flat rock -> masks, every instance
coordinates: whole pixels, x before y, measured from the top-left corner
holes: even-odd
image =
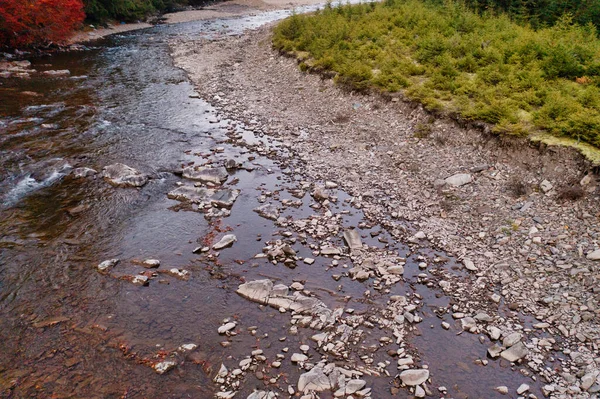
[[[255,391],[248,396],[247,399],[274,399],[278,397],[275,393],[266,391]]]
[[[291,362],[294,363],[305,362],[309,359],[308,358],[306,355],[298,353],[294,353],[291,357]]]
[[[120,163],[114,163],[116,164],[109,165],[104,168],[102,172],[102,176],[109,184],[119,187],[140,187],[146,184],[148,180],[147,176],[128,166]]]
[[[211,201],[211,197],[215,194],[214,190],[186,185],[183,185],[171,191],[167,194],[168,198],[184,202],[187,202],[206,205]]]
[[[503,351],[500,355],[501,357],[510,362],[515,362],[523,358],[528,355],[528,350],[522,342],[518,342],[518,343],[511,347]]]
[[[350,395],[360,390],[366,385],[366,381],[359,379],[352,379],[346,383],[345,392],[346,395]]]
[[[473,261],[470,259],[464,259],[463,262],[464,265],[467,270],[476,272],[478,269],[475,265]]]
[[[357,230],[353,229],[349,229],[345,231],[344,230],[343,237],[346,244],[351,250],[360,249],[362,248],[362,241],[360,235]]]
[[[258,213],[260,216],[270,220],[276,221],[279,217],[280,213],[278,209],[274,206],[270,204],[265,204],[253,210],[253,211]]]
[[[267,304],[269,296],[273,290],[273,281],[266,279],[264,280],[257,280],[241,284],[236,292],[243,297],[252,301],[260,303]]]
[[[47,70],[42,73],[48,76],[56,76],[54,77],[68,76],[70,75],[70,71],[68,70]]]
[[[322,367],[316,366],[306,373],[302,374],[299,379],[298,384],[298,390],[301,392],[307,393],[311,391],[319,392],[333,389],[330,380],[324,372]]]
[[[290,310],[300,314],[306,314],[317,317],[319,321],[319,325],[313,328],[319,329],[326,325],[332,325],[335,321],[336,313],[330,309],[321,301],[314,297],[309,297],[304,295],[298,291],[294,291],[290,296],[288,287],[283,285],[274,286],[271,280],[257,280],[241,284],[238,288],[237,293],[243,297],[258,303],[265,304],[277,309],[281,309]]]
[[[421,384],[425,382],[429,377],[429,370],[425,369],[411,369],[403,371],[400,375],[400,378],[403,383],[408,386],[416,386]]]
[[[598,249],[587,254],[586,258],[589,260],[593,260],[595,261],[600,260],[600,249]]]
[[[212,248],[216,250],[220,250],[230,246],[234,244],[233,243],[237,241],[237,237],[236,236],[232,234],[228,234],[228,235],[223,236],[220,241],[215,244],[214,244]]]
[[[459,173],[461,174],[456,174],[445,179],[445,182],[449,185],[455,187],[459,187],[467,184],[471,182],[472,182],[472,176],[469,174],[463,173]]]
[[[519,342],[520,342],[522,338],[522,334],[518,332],[513,332],[508,335],[504,338],[502,342],[504,347],[508,348],[513,346]]]
[[[223,190],[219,190],[215,192],[210,199],[211,203],[215,206],[221,208],[231,208],[240,194],[240,190],[234,189],[225,189]]]
[[[219,185],[225,182],[229,176],[229,175],[225,167],[201,167],[197,168],[192,166],[190,166],[183,169],[182,177],[189,179],[199,181],[206,183],[211,183]]]

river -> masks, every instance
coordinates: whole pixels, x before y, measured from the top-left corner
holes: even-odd
[[[288,362],[278,368],[268,365],[280,354],[288,358],[316,332],[290,329],[290,315],[251,302],[234,293],[240,283],[267,278],[287,285],[299,281],[328,307],[352,308],[351,314],[369,316],[383,310],[390,295],[404,295],[420,304],[422,321],[409,336],[406,349],[428,365],[434,378],[433,395],[439,396],[438,386],[443,384],[454,397],[495,397],[489,386],[519,386],[518,375],[508,364],[491,363],[486,367],[473,363],[486,355],[476,336],[443,332],[434,309],[450,306],[447,298],[427,284],[419,284],[421,258],[405,244],[395,242],[382,227],[367,221],[348,195],[332,186],[327,206],[311,198],[309,186],[284,146],[251,126],[223,118],[209,103],[197,97],[184,72],[172,65],[168,43],[173,37],[211,38],[240,33],[289,14],[285,12],[270,12],[249,17],[161,26],[111,37],[95,44],[94,49],[31,59],[33,70],[70,70],[69,77],[51,77],[34,73],[30,79],[3,79],[0,88],[0,397],[171,398],[210,398],[221,388],[213,380],[222,363],[231,369],[253,350],[262,348],[268,360],[245,375],[236,397],[245,397],[258,388],[287,392],[288,385],[295,386],[302,371]],[[293,230],[292,226],[261,217],[254,209],[273,200],[286,203],[280,214],[289,220],[312,219],[331,210],[341,229],[360,227],[363,242],[374,247],[385,244],[387,250],[406,258],[405,279],[384,293],[364,296],[365,286],[360,281],[331,279],[340,269],[330,256],[319,255],[316,241]],[[204,214],[167,197],[167,193],[186,181],[179,174],[183,166],[205,164],[219,165],[232,159],[237,167],[229,170],[225,187],[241,191],[228,217],[206,219]],[[397,370],[379,336],[386,334],[377,327],[365,334],[347,362],[356,365],[365,354],[386,367],[365,377],[374,397],[388,397]],[[115,188],[99,177],[75,178],[70,172],[82,166],[98,170],[115,162],[127,164],[151,177],[143,188]],[[277,240],[289,240],[300,260],[289,267],[256,255]],[[194,252],[232,232],[238,241],[223,251]],[[98,273],[96,265],[112,257],[122,260],[108,274]],[[174,359],[176,367],[163,375],[152,368],[163,359]],[[235,335],[218,334],[217,328],[232,319],[237,323]],[[160,259],[160,269],[147,271],[135,260]],[[132,285],[130,278],[143,272],[151,277],[148,286]],[[189,271],[189,278],[180,278],[167,271],[172,268]],[[344,248],[341,232],[328,241],[335,247]],[[413,397],[405,388],[394,391],[397,397]],[[317,361],[322,354],[313,347],[308,354]],[[193,351],[180,348],[186,344],[198,345]],[[445,256],[431,249],[430,258]],[[389,378],[381,371],[391,364]],[[338,263],[350,262],[342,255]]]

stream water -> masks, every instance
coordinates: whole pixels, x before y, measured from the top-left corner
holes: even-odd
[[[287,346],[292,353],[315,332],[302,328],[296,336],[289,333],[290,315],[252,303],[234,293],[240,283],[266,277],[288,285],[299,280],[329,307],[352,307],[358,315],[384,306],[390,294],[421,295],[423,321],[409,339],[421,363],[429,365],[434,384],[431,388],[435,397],[443,396],[436,387],[446,385],[449,398],[481,398],[504,397],[491,388],[504,384],[514,391],[526,378],[507,363],[492,361],[486,366],[476,365],[475,359],[485,359],[486,347],[474,335],[442,330],[441,321],[453,322],[449,314],[438,318],[433,310],[450,302],[441,292],[418,283],[419,261],[405,244],[394,242],[381,227],[365,221],[361,211],[353,208],[345,192],[333,190],[339,201],[329,207],[347,228],[360,226],[366,244],[386,247],[407,258],[405,281],[397,284],[390,292],[364,297],[365,284],[348,279],[334,281],[330,258],[312,255],[311,240],[299,238],[293,246],[300,257],[316,257],[312,266],[299,261],[294,269],[256,257],[269,240],[282,239],[285,230],[252,211],[265,201],[299,200],[291,194],[303,183],[284,147],[248,126],[222,118],[205,100],[190,97],[195,92],[183,71],[173,67],[167,42],[173,37],[215,37],[242,32],[287,15],[284,11],[244,18],[198,22],[152,28],[106,39],[93,50],[32,59],[33,70],[68,69],[71,77],[34,76],[30,79],[5,79],[0,82],[0,397],[173,398],[211,398],[219,388],[212,380],[222,362],[231,368],[254,349],[261,348],[270,362]],[[166,195],[183,179],[173,172],[192,162],[218,164],[230,158],[245,166],[231,173],[226,186],[242,191],[228,217],[208,221],[202,213],[186,209]],[[120,161],[152,177],[142,189],[112,187],[100,178],[74,178],[69,172],[77,167],[101,168]],[[295,386],[301,372],[288,362],[279,369],[264,370],[269,377],[277,376],[276,384],[249,373],[236,396],[245,398],[254,388]],[[160,270],[177,268],[190,271],[187,281],[160,272],[147,286],[137,286],[123,278],[146,270],[130,261],[151,258],[161,260]],[[178,367],[161,376],[152,369],[152,363],[190,342],[199,346],[192,354],[177,357]],[[283,216],[298,220],[321,212],[307,192],[296,207],[283,208]],[[366,376],[374,398],[389,397],[396,368],[392,361],[389,377]],[[239,241],[219,254],[194,254],[196,248],[215,241],[230,230]],[[228,338],[216,332],[226,317],[238,321],[238,334]],[[109,275],[97,273],[95,265],[110,257],[122,260]],[[379,342],[377,327],[364,339],[364,348]],[[387,347],[375,354],[376,361],[385,361]],[[408,390],[401,389],[394,397],[412,397]],[[433,251],[426,255],[431,259],[444,254]],[[343,248],[341,236],[331,242]],[[320,358],[312,348],[309,355]]]

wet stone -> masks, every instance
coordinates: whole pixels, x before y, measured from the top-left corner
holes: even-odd
[[[80,167],[82,168],[77,168],[72,171],[71,173],[74,177],[79,178],[84,178],[93,176],[99,173],[95,170],[90,168],[84,167]]]
[[[180,201],[193,203],[200,204],[204,205],[209,203],[211,197],[215,194],[214,190],[203,188],[186,185],[183,185],[171,191],[167,194],[168,198]]]
[[[299,379],[298,384],[298,390],[301,392],[307,393],[311,391],[319,392],[329,390],[333,389],[332,388],[330,380],[324,372],[323,368],[320,366],[316,366],[306,373],[302,374]]]
[[[110,259],[104,261],[99,264],[98,263],[97,270],[100,272],[105,272],[117,265],[119,261],[119,259]]]
[[[109,165],[104,168],[102,172],[102,177],[109,183],[114,186],[121,187],[140,187],[145,185],[148,180],[147,176],[128,166],[120,163],[114,163],[116,164]]]
[[[223,190],[218,190],[210,199],[212,204],[217,207],[222,208],[231,208],[240,194],[240,190],[230,189]]]
[[[171,360],[167,360],[155,364],[153,367],[156,373],[161,374],[161,375],[166,373],[176,367],[177,363],[175,361]]]
[[[406,370],[401,373],[400,376],[401,381],[406,385],[411,386],[416,386],[421,384],[425,382],[429,377],[429,370],[425,369],[412,369],[410,370]]]
[[[508,349],[504,350],[500,355],[501,357],[510,362],[515,362],[523,358],[528,355],[528,350],[522,342],[518,342],[518,343]]]
[[[343,233],[343,237],[346,244],[351,250],[360,249],[362,248],[362,242],[359,232],[354,229],[348,229]]]
[[[142,262],[142,266],[146,267],[147,268],[158,268],[160,265],[160,261],[156,259],[147,259]]]
[[[198,168],[190,166],[183,169],[183,177],[189,179],[199,181],[206,183],[211,183],[219,185],[225,182],[229,176],[229,175],[225,167],[202,167]]]
[[[266,204],[254,209],[254,212],[257,212],[260,216],[270,220],[276,221],[279,217],[280,213],[278,209],[274,206],[270,204]]]
[[[236,236],[232,234],[228,234],[228,235],[223,236],[220,241],[215,244],[211,247],[215,250],[220,250],[230,246],[234,244],[233,243],[237,241],[237,237]]]

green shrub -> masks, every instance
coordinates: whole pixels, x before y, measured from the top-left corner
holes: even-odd
[[[311,60],[310,65],[317,70],[327,69],[335,73],[337,82],[358,90],[375,89],[392,92],[402,91],[406,97],[422,102],[428,109],[458,114],[467,119],[481,120],[494,124],[497,131],[519,134],[536,129],[544,129],[557,135],[569,136],[596,145],[600,144],[600,43],[593,25],[578,26],[568,17],[561,18],[554,26],[536,29],[515,22],[505,15],[479,14],[448,0],[388,0],[380,3],[328,6],[314,15],[296,15],[280,23],[274,30],[273,45],[283,51],[305,52]]]

